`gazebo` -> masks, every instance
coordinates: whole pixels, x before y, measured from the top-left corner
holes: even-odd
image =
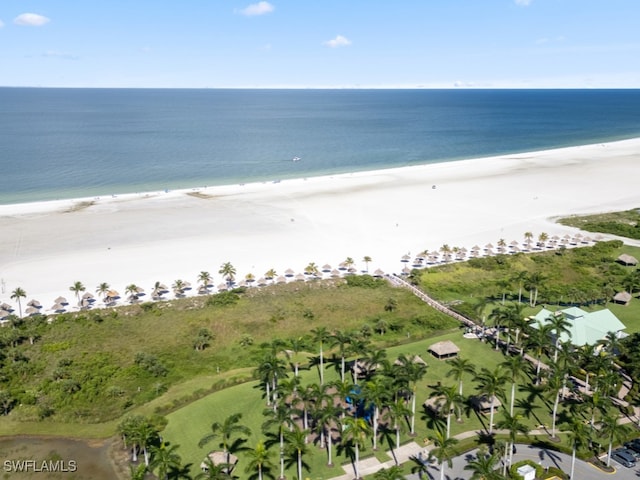
[[[460,350],[452,341],[447,340],[445,341],[441,341],[434,344],[429,347],[428,351],[438,359],[448,359],[457,356]]]

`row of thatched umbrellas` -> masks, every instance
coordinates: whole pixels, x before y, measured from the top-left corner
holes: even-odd
[[[438,251],[425,251],[419,254],[412,260],[411,255],[403,255],[401,262],[416,268],[454,261],[463,261],[467,259],[498,254],[512,254],[588,244],[592,242],[591,238],[577,233],[573,236],[567,235],[560,237],[556,235],[544,241],[527,238],[522,243],[515,240],[507,244],[501,239],[496,248],[491,242],[482,247],[476,245],[469,249],[464,248],[442,248]],[[306,269],[304,273],[297,273],[292,269],[287,269],[284,274],[272,277],[266,275],[256,280],[252,275],[248,275],[237,283],[233,281],[216,285],[216,291],[221,292],[232,288],[256,285],[260,287],[272,284],[281,284],[293,281],[304,281],[322,278],[339,278],[345,275],[357,274],[358,270],[351,264],[342,261],[336,269],[327,263],[320,268]],[[155,301],[163,300],[165,295],[172,291],[176,298],[183,298],[192,288],[188,281],[176,281],[170,290],[165,284],[157,283],[152,290],[151,299]],[[110,289],[103,293],[102,301],[107,306],[114,306],[121,297],[116,290]],[[54,305],[48,310],[55,313],[62,313],[67,311],[69,303],[65,297],[60,296],[54,300]],[[79,299],[78,307],[84,310],[92,308],[95,304],[96,300],[93,294],[86,292]],[[28,317],[42,312],[42,305],[36,300],[30,300],[24,312]],[[142,287],[136,287],[134,291],[130,291],[126,300],[130,303],[137,303],[146,292]],[[4,303],[0,305],[0,322],[15,312],[11,305]],[[201,284],[196,292],[202,295],[211,294],[214,286]],[[384,272],[378,269],[371,274],[375,277],[384,277]],[[411,269],[407,266],[402,269],[402,274],[409,274]]]
[[[469,251],[465,248],[441,248],[440,251],[431,251],[426,250],[417,255],[412,261],[410,255],[405,255],[401,257],[401,262],[408,264],[411,260],[413,268],[419,268],[428,265],[435,265],[441,263],[448,263],[454,260],[459,261],[463,261],[469,258],[476,258],[484,256],[493,256],[497,254],[513,254],[521,252],[527,252],[549,250],[561,247],[577,246],[581,244],[585,245],[593,242],[590,237],[576,233],[574,236],[566,235],[562,237],[555,235],[546,241],[539,240],[535,242],[529,238],[521,243],[515,240],[507,244],[501,240],[496,247],[491,243],[486,244],[483,248],[477,245],[473,246]],[[406,266],[402,273],[407,273],[411,270]]]

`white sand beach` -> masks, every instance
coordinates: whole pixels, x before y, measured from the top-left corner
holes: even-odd
[[[74,295],[68,287],[80,280],[91,293],[104,281],[124,295],[125,286],[133,283],[150,292],[156,280],[170,285],[178,278],[196,285],[199,271],[210,271],[217,286],[224,279],[217,273],[223,263],[231,261],[237,272],[237,281],[250,272],[258,279],[271,267],[280,275],[290,268],[299,274],[310,262],[335,268],[348,257],[355,259],[357,269],[364,270],[363,256],[371,256],[370,271],[401,272],[401,257],[406,254],[412,257],[424,250],[438,250],[445,244],[454,247],[484,246],[488,243],[523,241],[525,232],[562,236],[576,232],[553,222],[554,217],[640,207],[640,138],[617,142],[482,159],[294,180],[87,199],[0,206],[0,301],[16,305],[9,297],[14,289],[21,286],[29,299],[38,299],[46,314],[60,294],[74,304]]]

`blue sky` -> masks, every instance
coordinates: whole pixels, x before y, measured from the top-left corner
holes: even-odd
[[[417,87],[544,88],[640,88],[640,0],[279,0],[259,1],[223,0],[187,0],[179,2],[164,0],[1,0],[0,5],[0,86],[108,87],[250,87],[413,88]]]

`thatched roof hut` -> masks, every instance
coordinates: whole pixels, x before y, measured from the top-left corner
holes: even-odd
[[[427,399],[423,404],[424,407],[431,412],[436,415],[441,415],[445,402],[445,398],[442,396],[434,396]]]
[[[227,473],[231,473],[238,461],[238,457],[232,454],[219,451],[211,451],[200,465],[200,466],[203,471],[208,471],[208,466],[206,460],[209,459],[213,465],[227,465],[227,467],[223,469]],[[228,463],[227,460],[227,454],[228,456]]]
[[[429,347],[428,351],[438,359],[446,359],[451,358],[457,356],[460,350],[452,341],[446,340],[448,341],[441,341],[434,344]]]
[[[419,355],[415,355],[411,357],[408,358],[410,359],[412,363],[421,364],[427,366],[427,364]],[[402,363],[400,359],[396,359],[394,363],[394,365],[402,365]]]
[[[485,414],[490,413],[491,409],[491,398],[484,394],[483,395],[475,396],[470,399],[475,409],[480,413]],[[493,401],[494,413],[502,404],[498,397],[494,396]]]
[[[638,260],[634,257],[630,255],[626,254],[621,254],[617,259],[616,261],[621,264],[625,266],[635,266],[638,264]]]
[[[626,291],[622,291],[615,294],[613,298],[613,302],[620,304],[627,305],[630,301],[632,299],[632,295]]]

